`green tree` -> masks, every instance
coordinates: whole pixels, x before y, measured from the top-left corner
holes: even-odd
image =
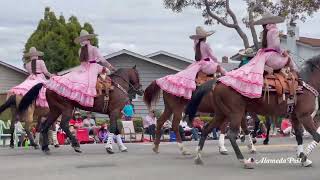
[[[250,45],[248,38],[248,36],[240,25],[239,22],[242,20],[247,26],[250,30],[254,45],[257,50],[259,48],[258,37],[255,28],[252,23],[256,18],[267,10],[274,13],[287,18],[292,22],[296,20],[300,20],[304,21],[307,17],[312,15],[315,12],[319,10],[320,6],[319,0],[280,0],[275,2],[268,0],[243,0],[247,6],[244,10],[249,13],[244,17],[239,17],[239,14],[234,13],[234,12],[230,6],[231,3],[239,3],[234,1],[226,0],[163,0],[166,8],[170,9],[175,12],[180,12],[186,8],[191,7],[202,10],[202,15],[204,19],[205,24],[213,25],[216,24],[220,24],[228,28],[234,29],[242,39],[244,47],[248,48]]]
[[[78,17],[72,16],[66,21],[65,17],[61,14],[58,19],[54,12],[50,10],[50,8],[46,6],[43,18],[39,22],[37,28],[31,35],[27,41],[25,45],[25,51],[28,51],[30,47],[35,46],[39,50],[44,52],[44,60],[46,63],[47,67],[50,72],[58,72],[75,66],[79,64],[79,56],[78,54],[80,46],[74,43],[74,39],[78,36],[81,29],[86,29],[90,33],[94,33],[94,30],[91,24],[86,22],[82,27],[77,18]],[[98,39],[96,38],[91,41],[94,45],[98,46]]]

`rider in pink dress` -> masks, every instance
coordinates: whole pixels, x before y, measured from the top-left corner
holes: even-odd
[[[93,34],[89,34],[86,30],[82,30],[79,37],[75,39],[75,42],[80,44],[82,46],[80,50],[80,58],[81,64],[79,68],[65,75],[61,76],[56,76],[51,79],[46,85],[47,88],[55,92],[60,95],[69,99],[77,102],[81,105],[87,107],[93,107],[94,101],[95,96],[96,98],[96,83],[98,74],[102,72],[103,68],[98,62],[105,64],[107,64],[108,68],[114,69],[110,63],[109,64],[100,52],[98,48],[90,44],[90,39],[97,36]],[[106,69],[109,75],[111,70]]]
[[[172,94],[176,96],[185,98],[186,99],[191,99],[192,93],[196,88],[195,80],[198,72],[202,71],[207,74],[211,75],[217,72],[218,69],[224,75],[226,71],[218,64],[217,59],[214,55],[209,45],[206,41],[206,38],[215,32],[207,32],[201,27],[196,27],[196,34],[189,37],[194,40],[194,44],[195,56],[196,61],[190,65],[184,70],[175,74],[166,76],[162,78],[156,80],[156,82],[160,87],[160,88],[168,93]]]
[[[43,53],[39,51],[34,47],[31,47],[29,51],[29,52],[24,55],[24,58],[29,58],[30,60],[29,62],[25,64],[25,68],[30,74],[25,81],[9,90],[9,95],[14,94],[23,96],[34,86],[39,83],[44,83],[47,81],[45,76],[49,77],[53,77],[51,73],[49,73],[43,60],[39,59],[39,56],[43,56]],[[42,107],[48,107],[48,102],[47,104],[45,93],[45,89],[43,88],[40,92],[40,94],[37,99],[36,101],[36,105]]]
[[[80,58],[81,64],[79,68],[65,75],[61,76],[56,76],[52,78],[46,85],[47,88],[55,92],[60,95],[69,99],[77,102],[81,105],[87,107],[93,107],[94,103],[94,99],[97,94],[96,89],[96,85],[98,74],[106,70],[109,75],[111,70],[116,70],[102,55],[97,47],[91,45],[90,40],[97,35],[90,34],[86,31],[82,30],[79,37],[75,39],[75,43],[80,43],[81,47],[80,52]],[[123,143],[121,138],[121,134],[117,134],[116,132],[112,132],[114,130],[110,130],[105,148],[106,148],[108,152],[112,151],[113,138],[115,133],[116,133],[116,137],[117,143],[121,151],[127,151],[127,147]],[[105,68],[101,65],[98,62],[105,64],[109,68]]]
[[[219,81],[226,85],[231,87],[238,92],[244,96],[251,98],[260,98],[262,94],[263,80],[263,74],[265,70],[269,73],[271,73],[275,70],[279,70],[288,65],[292,70],[297,70],[296,66],[289,56],[287,52],[280,49],[280,42],[279,31],[276,25],[278,23],[282,23],[284,20],[284,18],[278,16],[274,16],[270,14],[266,14],[259,20],[255,22],[255,25],[263,25],[263,29],[262,49],[259,50],[254,58],[250,60],[247,64],[237,69],[227,73],[224,77],[219,78]]]

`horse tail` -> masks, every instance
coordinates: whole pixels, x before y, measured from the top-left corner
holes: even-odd
[[[43,83],[40,83],[38,84],[33,87],[25,94],[21,100],[21,101],[18,108],[18,112],[21,113],[27,110],[27,109],[37,98],[43,86]]]
[[[160,96],[161,88],[157,85],[156,81],[154,81],[145,89],[144,94],[144,95],[143,99],[148,108],[149,109],[150,109],[152,104],[157,102],[159,100]]]
[[[0,106],[0,114],[4,111],[11,106],[16,105],[16,95],[11,95],[6,101],[3,105]]]
[[[185,117],[187,117],[189,118],[189,122],[190,124],[193,120],[197,112],[199,106],[204,96],[210,92],[213,88],[214,84],[216,84],[216,80],[212,80],[208,81],[196,89],[192,96],[191,100],[190,101],[187,105],[185,112]]]

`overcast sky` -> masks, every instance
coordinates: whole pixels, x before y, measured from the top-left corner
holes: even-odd
[[[178,14],[164,8],[162,0],[92,0],[88,1],[72,0],[1,0],[0,5],[0,60],[21,67],[22,65],[21,59],[24,45],[31,33],[36,29],[39,19],[43,17],[44,9],[48,5],[58,15],[63,14],[67,20],[70,15],[76,15],[81,23],[90,22],[99,36],[99,44],[102,52],[105,54],[111,53],[123,49],[127,49],[145,55],[159,50],[163,50],[183,56],[192,59],[194,54],[193,49],[193,42],[187,37],[194,32],[196,26],[204,24],[200,10],[188,9]],[[224,55],[230,56],[237,52],[238,49],[242,47],[242,42],[234,30],[219,26],[204,27],[207,29],[213,29],[218,32],[209,38],[209,42],[214,52],[219,59]],[[309,18],[306,23],[300,25],[300,35],[311,37],[320,38],[320,28],[319,30],[320,15],[316,14],[313,18]],[[232,0],[232,7],[237,15],[245,15],[243,0]],[[285,27],[283,24],[280,28],[285,31]]]

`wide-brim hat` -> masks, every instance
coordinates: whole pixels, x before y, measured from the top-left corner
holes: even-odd
[[[285,18],[280,16],[276,16],[269,12],[268,12],[264,14],[263,14],[261,18],[261,19],[258,20],[252,23],[255,25],[259,25],[274,24],[283,23],[285,20]]]
[[[78,44],[83,41],[87,40],[92,39],[98,35],[96,34],[90,34],[85,30],[81,30],[79,37],[75,38],[74,42]]]
[[[252,48],[246,48],[248,49],[243,49],[239,51],[239,53],[241,56],[250,57],[254,57],[256,53]]]
[[[29,50],[29,52],[25,53],[23,57],[26,58],[36,56],[43,56],[43,52],[39,51],[34,47],[31,47]]]
[[[200,39],[205,38],[209,36],[210,36],[216,32],[214,31],[206,31],[203,27],[199,26],[197,27],[196,28],[196,34],[194,35],[189,36],[191,40],[192,39]]]

